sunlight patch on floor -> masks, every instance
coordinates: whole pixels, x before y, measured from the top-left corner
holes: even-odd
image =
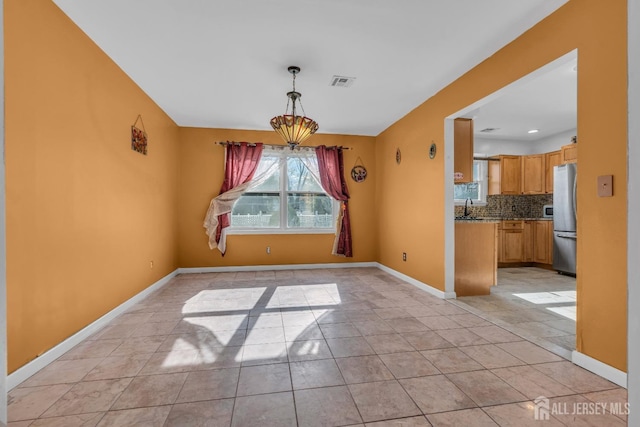
[[[545,292],[523,293],[514,293],[513,295],[534,304],[551,304],[562,303],[575,302],[576,300],[575,291],[558,291],[556,292]]]
[[[547,307],[547,310],[549,310],[555,313],[575,321],[576,319],[576,308],[578,308],[574,305],[570,305],[572,306],[551,307]]]

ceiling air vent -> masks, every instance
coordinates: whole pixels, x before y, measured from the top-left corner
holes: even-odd
[[[342,87],[347,88],[351,86],[356,78],[354,77],[350,77],[334,75],[331,80],[330,85],[330,86],[337,87]]]
[[[492,128],[488,127],[490,128],[485,128],[479,131],[480,132],[485,133],[489,133],[493,132],[497,130],[499,130],[499,128]]]

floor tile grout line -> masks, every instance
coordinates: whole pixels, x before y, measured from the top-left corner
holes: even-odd
[[[287,352],[287,364],[289,375],[289,382],[291,389],[290,394],[291,392],[291,396],[293,403],[294,414],[296,422],[296,426],[299,426],[299,422],[297,406],[295,396],[295,392],[293,384],[293,374],[291,368],[291,362],[289,359],[288,354],[288,350]]]
[[[523,335],[521,331],[513,330],[511,325],[509,323],[495,319],[486,317],[488,315],[480,310],[476,310],[479,311],[475,313],[471,312],[471,314],[474,314],[480,317],[498,327],[504,330],[520,337],[524,340],[532,343],[563,358],[569,360],[565,355],[559,354],[555,351],[544,347],[537,342],[536,341],[540,339],[544,340],[544,337],[539,337]],[[465,306],[460,308],[467,309]],[[464,301],[459,303],[464,304]],[[451,303],[457,305],[457,304],[458,303]]]

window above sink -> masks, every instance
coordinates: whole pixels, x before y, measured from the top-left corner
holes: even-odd
[[[464,205],[466,199],[471,199],[474,205],[482,206],[486,204],[486,200],[488,185],[488,175],[487,160],[473,160],[473,182],[458,184],[454,184],[454,201],[455,205]]]

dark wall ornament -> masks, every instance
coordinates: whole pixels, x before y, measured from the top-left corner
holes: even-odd
[[[362,161],[359,155],[351,171],[351,178],[357,183],[363,182],[367,176],[367,170]]]
[[[138,115],[137,119],[131,127],[131,149],[144,155],[147,155],[147,142],[148,140],[147,135],[141,115]],[[142,129],[136,127],[138,120],[142,124]]]
[[[436,143],[432,141],[432,144],[430,145],[429,152],[429,157],[430,159],[434,159],[436,157],[437,149]]]
[[[399,165],[401,162],[401,153],[400,148],[397,148],[396,153],[396,163]]]
[[[353,180],[357,183],[363,182],[366,178],[367,176],[367,172],[366,168],[362,165],[357,165],[352,168],[351,172],[351,176]]]

